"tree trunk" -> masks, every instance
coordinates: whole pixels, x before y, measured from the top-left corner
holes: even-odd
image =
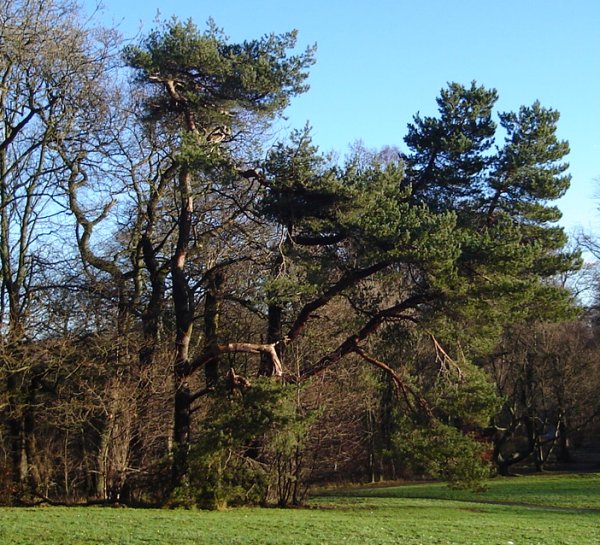
[[[37,405],[37,381],[34,379],[31,384],[23,419],[23,426],[24,444],[27,462],[27,475],[29,490],[34,494],[40,492],[41,483],[40,468],[39,463],[40,463],[36,437],[36,412],[35,408]]]
[[[17,417],[12,417],[8,419],[8,426],[10,437],[10,445],[12,468],[12,480],[19,491],[26,481],[28,470],[23,428],[23,422],[21,418]]]
[[[205,350],[209,350],[218,343],[218,335],[222,298],[222,290],[225,280],[224,273],[220,270],[215,270],[209,275],[208,282],[208,287],[205,299],[204,326],[205,342],[204,340]],[[219,379],[219,358],[215,357],[205,364],[205,376],[207,388],[213,388],[217,386]]]
[[[573,460],[571,455],[568,434],[567,420],[563,412],[561,414],[556,430],[557,438],[557,447],[556,458],[559,463],[571,463]]]
[[[175,388],[174,401],[174,426],[173,430],[174,450],[172,473],[172,486],[176,487],[181,485],[185,480],[187,472],[187,460],[190,443],[191,405],[192,401],[188,379],[191,372],[189,361],[189,349],[193,327],[194,312],[193,303],[193,298],[184,269],[191,235],[191,225],[193,210],[193,204],[191,184],[191,176],[187,167],[182,165],[179,181],[179,187],[181,198],[181,209],[178,224],[178,236],[177,245],[171,265],[172,288],[176,327],[174,377]]]
[[[10,440],[10,447],[12,467],[12,479],[18,494],[23,495],[35,494],[39,489],[41,482],[38,464],[38,457],[35,433],[35,407],[37,403],[37,378],[21,381],[16,374],[10,374],[7,382],[9,403],[11,413],[7,420]],[[21,394],[26,394],[25,402],[20,404],[17,399]],[[26,388],[25,392],[18,388]]]
[[[150,297],[142,315],[143,344],[139,353],[139,361],[142,368],[150,368],[154,362],[154,357],[158,343],[160,320],[163,308],[163,301],[165,289],[165,274],[160,268],[156,259],[156,252],[150,239],[150,227],[148,232],[143,235],[141,241],[144,264],[150,276]]]
[[[109,415],[104,423],[100,432],[99,442],[96,457],[97,465],[94,482],[93,480],[94,488],[92,494],[94,500],[98,500],[103,502],[108,499],[108,461],[110,440],[112,433],[112,423]]]
[[[270,304],[268,308],[267,340],[267,344],[274,344],[281,340],[282,336],[282,328],[283,310],[278,304]],[[273,376],[275,371],[273,364],[273,359],[268,354],[264,353],[261,356],[261,362],[259,370],[259,375],[264,376]],[[283,354],[283,345],[277,344],[275,349],[280,360]]]

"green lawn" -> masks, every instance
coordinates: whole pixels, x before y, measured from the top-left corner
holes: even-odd
[[[494,480],[490,484],[490,491],[476,498],[486,501],[504,501],[508,493],[520,493],[527,503],[540,503],[540,508],[472,502],[465,496],[458,501],[434,496],[447,497],[452,492],[442,487],[431,485],[355,489],[333,492],[314,498],[312,509],[236,509],[224,512],[112,508],[48,508],[0,510],[0,545],[7,545],[243,545],[291,544],[420,545],[447,544],[472,545],[600,545],[600,510],[594,511],[600,503],[600,475],[588,475]],[[430,497],[405,497],[418,495]]]
[[[489,479],[483,494],[460,490],[454,490],[443,484],[420,484],[396,486],[384,486],[364,487],[325,491],[320,496],[327,497],[343,496],[348,497],[396,498],[422,498],[485,502],[504,502],[538,506],[589,509],[600,509],[600,474],[539,474],[528,476]]]

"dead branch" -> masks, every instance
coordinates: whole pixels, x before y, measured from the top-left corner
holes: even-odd
[[[247,389],[251,387],[251,382],[241,375],[238,375],[232,367],[227,374],[227,380],[230,390],[231,394],[233,394],[237,391],[242,392]]]
[[[455,360],[448,355],[446,351],[445,351],[432,333],[428,333],[431,339],[436,353],[436,361],[440,366],[440,372],[445,374],[449,374],[452,368],[456,371],[459,380],[462,381],[463,377],[463,371]]]
[[[190,364],[191,373],[214,359],[224,354],[242,352],[240,353],[263,354],[268,354],[271,360],[273,368],[273,375],[279,377],[283,376],[283,366],[276,350],[277,343],[262,344],[252,343],[229,343],[225,344],[216,344],[209,347],[197,358]]]

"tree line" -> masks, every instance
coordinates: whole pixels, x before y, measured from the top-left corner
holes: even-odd
[[[316,48],[297,49],[296,31],[233,44],[211,20],[203,31],[191,21],[167,20],[125,48],[115,29],[96,27],[70,0],[1,0],[0,171],[0,376],[0,500],[9,503],[104,501],[219,507],[228,503],[301,503],[310,482],[426,475],[474,486],[494,467],[504,474],[516,463],[531,459],[540,470],[550,458],[569,461],[570,447],[598,423],[595,321],[593,314],[582,314],[572,291],[559,280],[581,267],[580,253],[568,249],[555,201],[569,189],[568,144],[556,135],[559,113],[536,102],[515,112],[496,112],[497,91],[477,84],[449,83],[439,94],[437,116],[414,116],[400,146],[374,150],[356,144],[342,160],[317,149],[307,126],[278,141],[272,135],[290,100],[305,91]]]

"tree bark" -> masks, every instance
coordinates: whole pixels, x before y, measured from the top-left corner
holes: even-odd
[[[267,344],[274,344],[280,362],[283,355],[284,345],[278,342],[282,339],[282,327],[283,309],[278,304],[270,304],[268,308],[267,337]],[[261,355],[261,360],[259,370],[259,375],[268,377],[274,375],[276,371],[273,364],[273,359],[271,354],[264,352]]]
[[[225,280],[225,276],[222,270],[217,269],[210,272],[208,276],[208,281],[207,292],[205,298],[204,325],[204,330],[205,338],[204,342],[205,350],[209,350],[218,343],[218,337],[220,316],[222,300],[222,290]],[[219,365],[220,361],[218,357],[215,357],[206,363],[205,368],[206,387],[210,389],[215,388],[219,381]]]
[[[174,399],[174,426],[173,430],[174,452],[172,471],[172,484],[175,488],[184,482],[188,469],[187,456],[190,444],[191,407],[192,401],[188,379],[192,371],[189,362],[189,349],[193,327],[194,305],[192,296],[184,270],[191,236],[191,226],[193,210],[193,201],[191,183],[191,176],[188,166],[182,165],[179,180],[179,189],[181,200],[181,207],[178,223],[178,236],[176,249],[171,264],[172,288],[176,327],[174,375],[175,392]]]

